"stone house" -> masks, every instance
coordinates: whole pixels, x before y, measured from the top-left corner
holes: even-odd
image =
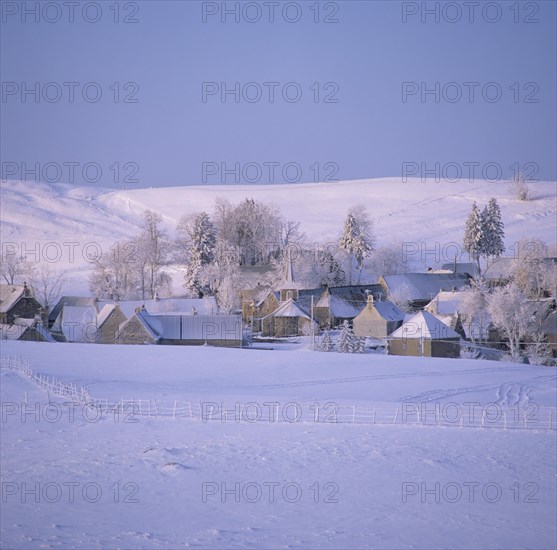
[[[460,335],[427,311],[421,311],[408,317],[399,328],[390,335],[388,341],[388,354],[393,355],[458,358],[460,354]]]
[[[388,301],[376,301],[370,292],[365,308],[353,319],[353,331],[355,336],[379,339],[385,338],[401,326],[405,316],[404,312],[395,305]]]
[[[36,315],[41,315],[43,312],[43,308],[33,295],[31,290],[25,282],[23,285],[0,285],[0,323],[9,325],[13,324],[16,318],[30,319],[34,319]]]
[[[315,304],[314,309],[314,317],[321,328],[333,328],[340,325],[346,320],[350,322],[365,308],[368,300],[368,295],[372,295],[375,300],[383,300],[386,294],[383,288],[377,284],[370,285],[356,285],[350,286],[328,287],[323,290],[319,299]]]

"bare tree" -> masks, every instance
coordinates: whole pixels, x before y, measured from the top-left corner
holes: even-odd
[[[2,257],[0,259],[0,274],[7,284],[12,285],[23,282],[26,279],[31,279],[35,270],[35,266],[23,258],[15,251],[3,251]]]
[[[47,314],[60,298],[62,288],[67,279],[64,271],[57,272],[48,264],[41,266],[37,273],[29,282],[36,298],[43,307]]]
[[[519,287],[515,283],[511,283],[505,287],[498,287],[488,298],[488,310],[493,324],[507,340],[512,359],[517,359],[520,355],[520,343],[533,332],[533,325],[530,311],[527,306],[526,297]]]
[[[147,295],[151,298],[155,297],[159,288],[165,284],[167,276],[162,270],[167,261],[169,249],[168,239],[166,234],[161,228],[162,219],[161,215],[150,210],[146,210],[143,215],[143,231],[134,241],[137,246],[137,260],[135,267],[139,277],[141,294],[141,298],[145,299]]]
[[[521,201],[525,201],[530,199],[530,189],[528,185],[522,172],[517,172],[514,176],[510,183],[510,189],[512,193],[517,199]]]
[[[514,261],[511,273],[511,278],[526,295],[531,298],[538,298],[542,297],[545,290],[554,292],[553,282],[555,278],[555,266],[549,263],[545,265],[544,260],[548,254],[548,248],[545,242],[538,238],[522,239],[517,243],[514,257]]]

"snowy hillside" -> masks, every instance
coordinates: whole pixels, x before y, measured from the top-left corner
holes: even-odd
[[[67,400],[48,395],[12,370],[1,369],[3,507],[0,540],[4,548],[405,548],[554,548],[556,540],[555,419],[556,379],[555,369],[493,362],[309,352],[303,349],[278,351],[230,350],[203,347],[66,345],[8,342],[2,356],[19,355],[39,374],[85,387],[94,398],[143,400],[142,414],[98,414],[77,404],[71,417]],[[177,400],[230,411],[211,420],[158,416],[156,411]],[[438,408],[442,424],[419,425],[412,416],[404,416],[405,407],[423,407],[433,419]],[[259,410],[265,411],[272,403],[279,421],[250,421]],[[378,422],[361,418],[362,409],[377,406]],[[510,422],[515,410],[521,421],[508,427],[493,418],[502,413]],[[400,411],[394,421],[380,421],[380,411]],[[353,423],[350,417],[335,417],[335,410],[356,410]],[[68,500],[71,486],[75,488],[73,503]],[[304,416],[296,421],[296,407]]]
[[[414,180],[403,182],[397,177],[332,183],[242,186],[208,186],[115,190],[54,184],[12,181],[1,184],[2,242],[12,242],[32,249],[35,242],[77,242],[77,255],[90,242],[96,242],[105,250],[119,241],[138,233],[142,212],[146,209],[155,210],[163,216],[165,227],[172,236],[180,216],[204,210],[212,212],[215,197],[223,196],[235,204],[248,196],[278,206],[285,217],[301,222],[301,229],[313,241],[322,244],[337,240],[348,208],[356,204],[365,204],[374,219],[378,245],[407,242],[416,244],[419,250],[443,250],[446,245],[462,242],[464,223],[474,200],[482,207],[492,197],[496,197],[501,207],[509,255],[514,242],[524,238],[537,237],[552,245],[556,243],[555,226],[557,189],[554,181],[531,184],[533,200],[520,202],[513,197],[507,184],[482,181],[452,183]],[[85,289],[87,262],[70,263],[68,254],[63,254],[59,262],[60,268],[83,269],[76,281]],[[436,258],[433,252],[426,261],[433,263]],[[416,253],[409,260],[420,260],[420,253]],[[452,261],[452,257],[439,257],[441,261]],[[449,254],[454,254],[454,248],[446,248]]]

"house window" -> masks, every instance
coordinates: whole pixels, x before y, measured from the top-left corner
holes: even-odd
[[[286,294],[286,298],[287,300],[291,300],[293,297],[293,293],[290,289]]]

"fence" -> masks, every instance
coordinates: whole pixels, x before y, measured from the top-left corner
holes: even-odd
[[[69,398],[72,402],[96,409],[97,414],[122,414],[132,416],[200,420],[204,422],[251,423],[261,422],[274,423],[302,423],[418,426],[518,430],[528,429],[557,431],[557,409],[537,406],[534,411],[522,410],[517,406],[503,407],[493,403],[464,411],[456,403],[436,404],[433,409],[425,407],[425,403],[410,402],[368,407],[339,404],[332,402],[322,404],[290,402],[280,407],[280,403],[268,403],[249,402],[243,403],[174,401],[169,403],[148,399],[102,399],[92,397],[86,388],[34,372],[25,361],[14,357],[3,357],[0,361],[0,368],[10,369],[40,388],[48,392],[49,397]]]

